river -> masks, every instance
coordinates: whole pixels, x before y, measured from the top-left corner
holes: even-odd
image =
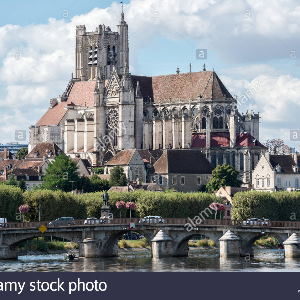
[[[288,260],[284,258],[284,251],[280,249],[256,249],[254,253],[255,257],[250,259],[244,258],[238,258],[226,260],[219,259],[218,249],[192,249],[188,258],[166,258],[157,260],[151,259],[150,254],[147,250],[134,252],[132,251],[125,252],[123,251],[119,257],[90,259],[81,258],[77,261],[71,262],[64,261],[64,255],[60,254],[53,255],[31,256],[23,256],[14,261],[0,261],[0,272],[99,272],[103,271],[108,272],[184,272],[228,271],[235,272],[239,271],[248,272],[272,272],[276,271],[285,272],[298,272],[300,269],[300,259]]]

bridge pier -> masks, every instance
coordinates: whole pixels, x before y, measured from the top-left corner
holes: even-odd
[[[82,242],[77,243],[79,244],[79,257],[84,257],[85,256],[84,243]]]
[[[229,230],[219,239],[220,243],[220,257],[223,258],[236,257],[241,255],[241,239],[235,234],[231,231]]]
[[[160,230],[152,240],[152,257],[154,258],[158,258],[169,257],[173,256],[174,252],[173,245],[173,241],[171,237],[165,232],[162,230]]]
[[[17,254],[16,251],[10,249],[10,247],[5,245],[0,245],[0,260],[16,259],[17,258]]]
[[[85,253],[84,254],[84,257],[87,258],[93,258],[100,257],[100,249],[98,248],[98,244],[96,240],[89,238],[85,238],[87,239],[83,240],[83,250],[81,254]]]
[[[299,258],[300,256],[300,237],[299,233],[294,233],[282,244],[284,245],[285,255],[286,258]]]

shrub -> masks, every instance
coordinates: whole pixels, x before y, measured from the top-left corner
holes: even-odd
[[[4,185],[0,185],[0,217],[2,217],[6,218],[11,222],[16,221],[17,213],[19,213],[18,209],[19,207],[23,202],[23,194],[20,188],[13,186]]]
[[[268,218],[272,220],[279,220],[279,207],[278,202],[275,198],[273,193],[266,192],[248,191],[250,192],[242,192],[235,194],[234,199],[233,197],[232,218],[235,220],[245,220],[248,218],[254,218],[252,217],[261,218]]]

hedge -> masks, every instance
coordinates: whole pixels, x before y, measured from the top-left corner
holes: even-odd
[[[268,192],[248,191],[250,192],[243,192],[235,194],[233,199],[232,218],[235,220],[244,220],[255,217],[258,218],[267,218],[271,220],[286,221],[300,221],[300,192],[276,192],[272,193]]]
[[[137,203],[137,210],[131,215],[134,217],[142,217],[148,215],[158,215],[169,218],[193,217],[209,206],[213,202],[219,200],[213,195],[205,193],[184,193],[168,192],[164,193],[158,192],[136,191],[134,192],[110,192],[110,206],[115,217],[119,217],[121,212],[116,209],[116,201],[133,202]],[[91,193],[77,195],[62,192],[45,190],[37,190],[33,191],[28,191],[24,193],[24,202],[30,206],[30,212],[28,215],[28,220],[34,221],[38,220],[38,208],[40,202],[41,208],[41,214],[42,220],[52,220],[62,216],[71,216],[77,219],[84,219],[88,217],[100,217],[101,213],[101,207],[103,204],[101,192]],[[123,210],[121,217],[129,217],[129,210]]]
[[[0,218],[7,218],[9,222],[13,222],[17,220],[17,216],[19,212],[18,209],[20,205],[24,202],[23,193],[21,189],[17,187],[13,186],[5,185],[0,184]]]
[[[28,191],[24,193],[24,202],[29,205],[30,209],[28,216],[27,216],[30,221],[38,221],[39,204],[40,205],[42,221],[47,221],[56,219],[56,218],[64,216],[69,217],[73,217],[76,219],[83,219],[87,217],[85,204],[77,199],[73,194],[60,191],[40,190],[33,191]]]

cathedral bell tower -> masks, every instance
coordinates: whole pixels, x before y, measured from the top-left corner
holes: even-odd
[[[109,26],[102,25],[98,26],[94,32],[87,32],[84,25],[77,26],[76,31],[76,71],[75,69],[76,78],[83,80],[96,80],[100,73],[104,74],[104,79],[110,79],[114,68],[116,69],[118,74],[121,75],[124,73],[124,68],[129,65],[129,53],[128,30],[128,25],[125,20],[123,9],[122,7],[121,20],[118,26],[118,32],[113,32]]]

